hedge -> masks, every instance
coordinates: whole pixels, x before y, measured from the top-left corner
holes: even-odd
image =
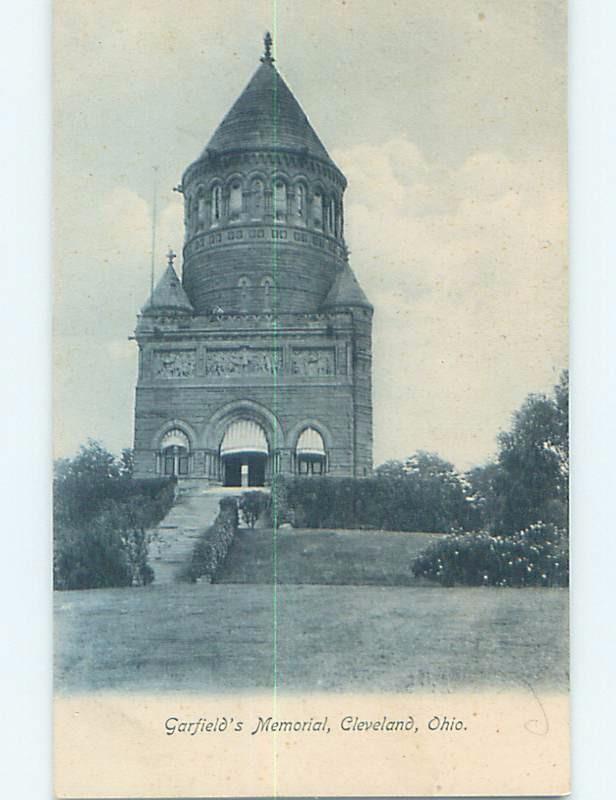
[[[415,559],[411,568],[415,577],[424,577],[449,587],[456,585],[516,587],[533,586],[567,586],[569,581],[569,552],[567,531],[550,524],[539,522],[511,536],[492,535],[486,532],[457,534],[444,537],[429,547]]]
[[[193,582],[200,580],[211,582],[215,577],[218,570],[224,561],[229,548],[238,528],[238,514],[237,501],[231,497],[221,498],[219,513],[211,526],[205,530],[195,545],[192,555],[191,561],[182,577],[186,580]]]
[[[459,488],[435,482],[429,485],[416,481],[409,477],[374,477],[365,479],[318,477],[288,479],[278,476],[273,483],[270,516],[274,526],[289,523],[296,527],[319,528],[367,528],[385,530],[443,532],[474,527],[473,510]]]

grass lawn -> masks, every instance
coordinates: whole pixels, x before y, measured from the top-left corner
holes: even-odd
[[[445,588],[426,586],[281,585],[220,583],[188,585],[174,584],[135,589],[94,590],[56,593],[56,689],[61,692],[91,690],[193,692],[219,692],[272,688],[276,664],[278,690],[377,691],[446,690],[467,687],[512,687],[531,684],[536,688],[565,688],[568,674],[567,629],[568,591],[556,589]],[[277,652],[274,656],[274,617],[277,631]]]
[[[418,584],[411,571],[411,565],[415,557],[442,534],[354,530],[288,529],[277,529],[274,548],[274,536],[271,529],[240,529],[234,539],[217,582],[240,583],[274,583],[274,570],[277,582],[284,584],[301,584],[405,586]],[[275,549],[276,563],[272,557]]]

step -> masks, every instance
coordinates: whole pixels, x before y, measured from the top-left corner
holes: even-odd
[[[213,522],[218,514],[220,499],[229,494],[199,487],[184,486],[184,491],[179,493],[173,506],[165,517],[151,533],[150,554],[150,562],[155,574],[155,584],[174,583],[191,558],[195,543],[199,537]]]

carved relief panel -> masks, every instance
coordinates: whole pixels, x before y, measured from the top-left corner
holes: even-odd
[[[194,350],[167,350],[165,351],[155,351],[154,356],[153,372],[155,378],[170,379],[191,377],[195,374],[196,358],[196,354]]]
[[[333,376],[335,373],[335,361],[333,348],[320,348],[318,349],[302,349],[294,350],[292,355],[291,368],[293,374],[296,375],[312,377],[323,376]]]
[[[259,349],[246,347],[232,349],[208,350],[205,365],[205,375],[219,376],[248,375],[274,375],[282,369],[282,351],[263,348]]]

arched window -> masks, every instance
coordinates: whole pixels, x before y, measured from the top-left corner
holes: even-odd
[[[242,187],[239,180],[235,180],[231,183],[229,198],[229,215],[231,220],[235,220],[239,219],[242,209]]]
[[[273,281],[271,277],[267,276],[261,280],[261,285],[263,289],[263,307],[265,311],[271,311],[272,305],[272,293]]]
[[[203,189],[199,189],[197,196],[197,226],[200,230],[205,225],[206,219],[206,206],[205,197]]]
[[[320,189],[316,189],[313,196],[312,207],[312,217],[314,226],[318,228],[323,228],[323,197]]]
[[[303,184],[299,183],[296,187],[295,200],[295,213],[296,221],[300,224],[305,224],[306,210],[306,190]]]
[[[342,205],[341,201],[337,201],[335,207],[335,236],[338,238],[342,238]]]
[[[220,185],[215,185],[212,190],[212,199],[211,212],[212,224],[214,225],[219,223],[222,217],[222,191]]]
[[[273,187],[274,217],[275,221],[283,221],[286,219],[287,211],[287,188],[285,183],[280,179],[276,179]]]
[[[161,440],[160,449],[160,472],[166,476],[185,476],[189,474],[190,443],[187,435],[180,428],[174,428],[165,433]]]
[[[262,219],[264,212],[264,183],[259,179],[252,180],[251,189],[251,218],[255,220]]]
[[[332,197],[326,202],[327,216],[327,229],[329,233],[333,235],[335,230],[335,201]]]
[[[238,287],[240,291],[240,309],[245,312],[247,310],[249,301],[249,291],[251,286],[251,282],[249,278],[245,276],[241,276],[238,281]]]
[[[321,475],[325,473],[326,469],[326,454],[323,439],[320,433],[315,428],[309,427],[303,431],[299,437],[296,448],[296,463],[298,475]]]

